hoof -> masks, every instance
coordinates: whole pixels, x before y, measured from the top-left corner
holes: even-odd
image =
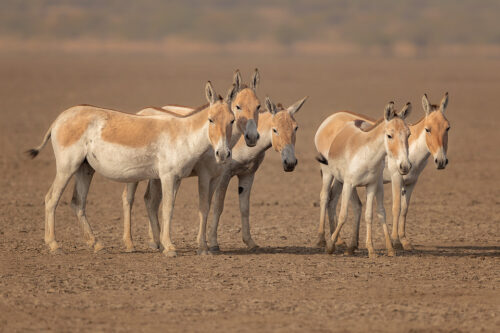
[[[208,255],[208,250],[206,249],[198,249],[197,251],[197,255],[204,256]]]
[[[402,242],[402,246],[405,251],[410,251],[414,250],[414,248],[410,241],[404,240]]]
[[[320,235],[318,238],[318,239],[314,244],[315,247],[320,248],[324,248],[326,246],[326,242],[324,236],[325,235]]]
[[[220,248],[217,244],[216,246],[209,247],[209,250],[208,248],[209,253],[213,254],[217,254],[220,253]]]
[[[153,250],[159,250],[160,248],[160,244],[155,242],[149,242],[148,245],[149,248]]]
[[[356,247],[348,247],[345,252],[345,255],[352,256],[354,256],[355,252],[355,250],[358,248]]]
[[[335,245],[331,239],[329,239],[326,243],[325,252],[328,254],[333,254],[335,251]]]
[[[399,250],[403,250],[403,246],[399,240],[395,240],[397,241],[393,241],[392,246],[393,244],[393,248]]]
[[[100,241],[96,241],[96,243],[94,245],[94,253],[97,253],[101,251],[101,249],[102,251],[104,247],[103,245]]]
[[[60,247],[56,241],[50,241],[48,244],[50,251],[53,254],[61,254],[62,252],[61,248]]]
[[[126,247],[125,250],[126,253],[131,253],[135,252],[135,250],[134,246],[130,247]]]
[[[339,238],[336,243],[336,245],[335,243],[336,247],[347,247],[347,243],[342,239]]]
[[[253,243],[253,245],[247,247],[247,250],[250,252],[256,252],[259,248],[259,246],[257,244]]]
[[[164,250],[163,253],[165,256],[170,258],[177,257],[177,254],[175,250],[168,250],[170,251]]]
[[[378,257],[378,255],[373,251],[369,251],[369,254],[368,255],[370,259],[374,259]]]
[[[395,253],[394,249],[388,249],[387,252],[387,256],[391,257],[395,257],[396,256]]]

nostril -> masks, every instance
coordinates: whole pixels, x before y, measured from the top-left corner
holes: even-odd
[[[260,134],[257,134],[256,139],[258,140],[260,138]]]
[[[217,149],[216,154],[216,156],[219,157],[219,151]]]
[[[448,160],[446,157],[446,163],[445,161],[446,165],[447,165],[449,161]]]
[[[231,155],[231,153],[229,150],[227,153],[227,157],[228,159]]]
[[[434,160],[437,165],[438,161],[436,157],[435,160]]]
[[[248,134],[246,134],[245,137],[246,140],[250,140],[250,138]]]

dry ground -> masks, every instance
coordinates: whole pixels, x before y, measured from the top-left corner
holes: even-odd
[[[1,54],[0,59],[0,173],[0,331],[300,331],[500,331],[500,215],[499,150],[500,60],[417,60],[297,58],[290,59],[254,58],[172,58],[156,55],[43,55]],[[70,191],[66,191],[57,212],[57,238],[63,246],[64,254],[50,255],[43,243],[44,197],[56,172],[53,154],[49,145],[36,160],[31,161],[21,152],[39,143],[48,126],[62,110],[75,104],[86,103],[133,112],[144,106],[171,103],[194,105],[202,104],[204,80],[211,79],[220,93],[227,91],[234,68],[240,68],[247,79],[255,65],[261,69],[262,79],[258,92],[262,102],[266,94],[288,105],[307,94],[311,97],[297,116],[300,126],[297,147],[299,165],[294,173],[283,173],[278,154],[271,151],[256,177],[251,208],[252,234],[262,249],[249,254],[242,243],[235,181],[231,184],[220,229],[221,256],[196,257],[197,199],[195,178],[184,180],[177,202],[174,219],[174,238],[181,254],[173,260],[147,249],[146,213],[141,198],[145,185],[140,186],[134,212],[136,253],[124,253],[121,242],[121,185],[96,176],[89,195],[88,210],[89,221],[107,249],[96,255],[87,250],[74,215],[69,206]],[[376,246],[382,256],[370,261],[363,247],[357,256],[327,255],[313,247],[318,217],[317,203],[320,181],[313,143],[314,130],[327,115],[336,110],[348,109],[379,117],[387,101],[394,99],[399,106],[410,99],[415,107],[410,122],[422,117],[420,98],[425,91],[436,104],[446,90],[450,92],[448,115],[451,125],[448,169],[439,172],[430,164],[415,191],[408,219],[408,233],[416,246],[415,252],[399,252],[396,258],[385,257],[379,223],[375,223]],[[346,225],[344,235],[350,234],[350,225]],[[390,204],[386,187],[386,208]]]

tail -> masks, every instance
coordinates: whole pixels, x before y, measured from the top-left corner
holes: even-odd
[[[52,124],[46,133],[41,144],[38,147],[30,149],[25,152],[27,154],[33,159],[38,155],[40,151],[44,148],[50,138],[51,138]]]
[[[316,155],[316,160],[320,163],[326,165],[328,165],[328,160],[320,153],[317,157]]]

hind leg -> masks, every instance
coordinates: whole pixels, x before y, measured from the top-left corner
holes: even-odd
[[[138,182],[133,183],[129,183],[125,186],[124,191],[122,195],[122,199],[124,219],[123,240],[125,247],[125,252],[134,252],[134,247],[132,238],[131,225],[131,216],[134,199],[138,184]]]
[[[320,196],[320,218],[318,230],[317,235],[317,240],[315,246],[319,247],[323,247],[326,245],[325,236],[325,220],[327,207],[329,199],[330,188],[333,181],[333,174],[329,170],[327,166],[321,165],[322,185]]]
[[[352,233],[351,243],[349,245],[347,249],[347,254],[353,255],[355,250],[358,249],[359,241],[359,233],[360,221],[362,213],[362,204],[358,194],[356,188],[354,188],[351,197],[351,202],[353,207],[354,213],[354,227]]]
[[[149,220],[149,237],[150,235],[149,247],[152,249],[162,249],[160,241],[160,226],[158,218],[158,213],[162,198],[162,190],[161,183],[159,179],[150,179],[144,197],[146,207]]]
[[[57,168],[57,172],[54,181],[45,198],[45,243],[48,245],[51,252],[56,252],[59,248],[59,246],[55,239],[55,211],[63,192],[72,176],[78,168],[79,164],[75,165],[65,165]]]
[[[341,192],[341,187],[339,187],[340,183],[336,183],[336,188],[332,185],[329,196],[328,209],[329,226],[330,226],[329,236],[330,238],[336,228],[337,222],[336,209]],[[344,246],[346,243],[341,239],[340,234],[335,245],[338,246]]]
[[[86,201],[91,181],[95,171],[87,162],[83,162],[75,173],[75,185],[71,205],[74,210],[83,232],[85,240],[89,247],[94,249],[96,252],[102,248],[102,245],[97,241],[90,225],[88,222],[86,215]]]

